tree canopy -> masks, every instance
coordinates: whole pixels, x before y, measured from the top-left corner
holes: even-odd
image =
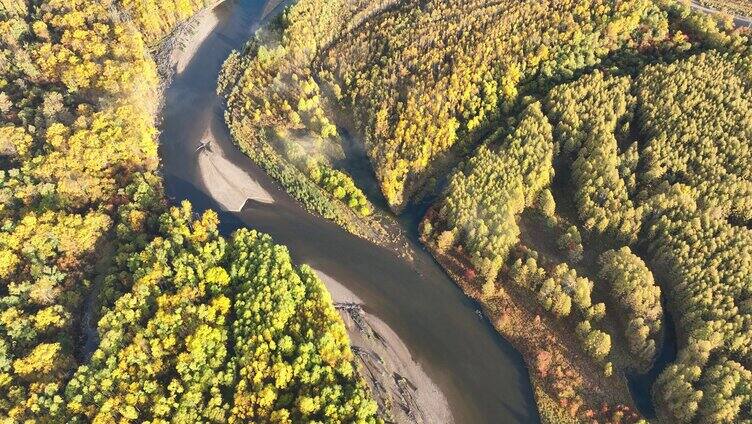
[[[216,213],[208,212],[195,221],[189,204],[167,210],[158,164],[155,121],[158,79],[148,48],[208,2],[175,1],[3,0],[0,4],[0,421],[53,423],[70,422],[302,422],[376,422],[376,407],[355,371],[345,329],[323,285],[308,268],[295,268],[284,248],[273,244],[268,236],[244,230],[227,240],[218,234]]]

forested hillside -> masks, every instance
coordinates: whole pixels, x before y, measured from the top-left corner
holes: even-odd
[[[364,237],[384,215],[341,164],[352,159],[350,136],[363,146],[387,205],[399,212],[425,187],[441,188],[419,227],[421,240],[467,294],[477,300],[495,328],[518,348],[527,363],[543,422],[644,423],[627,386],[627,376],[653,368],[665,339],[677,339],[678,353],[653,384],[652,396],[660,423],[743,423],[752,421],[752,46],[751,33],[669,1],[299,0],[225,62],[218,89],[227,99],[226,120],[238,145],[309,209]],[[0,422],[379,422],[376,406],[357,374],[345,330],[322,283],[309,268],[293,266],[287,249],[248,229],[222,237],[213,211],[197,216],[187,202],[170,208],[163,193],[156,142],[157,72],[148,51],[210,0],[0,0]]]
[[[158,163],[153,116],[155,100],[156,74],[141,37],[131,27],[116,24],[110,17],[108,2],[63,1],[17,2],[1,14],[0,125],[2,151],[0,228],[0,311],[0,364],[0,412],[17,422],[51,416],[64,412],[62,396],[66,381],[81,359],[81,312],[95,276],[94,267],[108,259],[95,254],[106,249],[125,252],[138,246],[139,238],[128,236],[141,232],[148,223],[149,208],[161,206],[158,194],[155,205],[139,200],[139,191],[159,191],[159,180],[152,174]]]
[[[376,407],[356,377],[346,331],[323,285],[308,267],[295,268],[285,248],[274,245],[268,236],[241,229],[229,241],[218,235],[216,214],[207,211],[199,220],[191,221],[192,211],[187,202],[161,216],[159,235],[142,250],[130,256],[125,267],[108,277],[131,290],[119,298],[98,324],[101,341],[89,362],[79,367],[64,391],[69,419],[106,422],[116,419],[181,422],[375,422]]]
[[[146,49],[203,4],[182,2],[123,2],[80,0],[3,0],[0,11],[0,422],[223,422],[278,421],[374,422],[375,408],[354,371],[345,330],[322,285],[307,268],[294,268],[286,251],[262,235],[242,230],[227,240],[218,235],[216,217],[211,211],[195,222],[189,204],[168,210],[159,178],[155,122],[158,83],[154,64]],[[99,326],[89,330],[85,311],[90,311]]]
[[[262,137],[269,127],[306,127],[324,134],[331,123],[324,112],[347,111],[340,124],[352,126],[363,139],[388,205],[399,211],[455,145],[467,148],[493,128],[504,104],[512,103],[528,85],[545,87],[597,62],[599,58],[618,47],[649,13],[650,1],[611,2],[603,1],[505,1],[489,3],[482,1],[377,2],[364,5],[348,1],[305,0],[297,2],[270,33],[252,42],[240,58],[234,56],[226,63],[223,90],[228,98],[228,123],[241,144]],[[310,100],[319,105],[311,111]],[[304,83],[314,87],[306,91]]]
[[[490,137],[451,178],[445,195],[424,222],[424,238],[447,268],[458,267],[452,260],[465,262],[456,272],[465,291],[482,301],[491,316],[515,315],[508,302],[523,302],[518,287],[534,292],[537,305],[529,305],[551,327],[576,336],[583,352],[599,365],[607,360],[602,383],[591,385],[588,365],[556,356],[568,337],[546,341],[507,325],[508,317],[499,321],[498,328],[531,352],[528,362],[545,391],[580,419],[587,419],[604,385],[618,385],[608,379],[630,369],[648,369],[659,350],[663,328],[662,292],[677,328],[680,351],[677,360],[665,369],[652,389],[659,417],[663,422],[738,423],[752,419],[752,382],[750,286],[750,231],[752,112],[752,50],[748,36],[723,31],[712,19],[695,14],[680,6],[669,6],[666,11],[663,36],[635,43],[609,58],[600,67],[568,83],[533,94],[544,103],[539,125],[529,126],[529,110],[540,109],[531,99],[507,137]],[[550,380],[550,362],[582,378],[578,381],[564,373]],[[548,139],[553,156],[540,154],[540,140]],[[572,395],[560,390],[566,380],[579,406],[572,409]],[[504,160],[488,161],[488,152],[495,152]],[[574,321],[569,309],[582,311]],[[594,280],[580,282],[578,274]],[[577,273],[562,274],[561,267]]]

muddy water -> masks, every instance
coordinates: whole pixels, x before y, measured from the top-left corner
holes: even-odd
[[[274,204],[248,201],[239,213],[221,213],[223,233],[228,233],[239,227],[250,227],[271,234],[277,242],[287,245],[297,263],[307,263],[342,283],[365,302],[367,311],[379,317],[404,341],[414,358],[445,395],[456,423],[534,423],[539,421],[527,372],[521,357],[515,349],[497,334],[489,323],[475,315],[476,305],[461,293],[430,256],[413,241],[414,260],[408,263],[391,252],[348,234],[333,224],[308,214],[298,206],[256,166],[234,147],[222,117],[221,101],[215,94],[216,77],[222,62],[233,49],[239,49],[256,28],[265,6],[264,1],[228,1],[214,9],[220,22],[198,48],[194,57],[182,72],[176,75],[166,92],[166,102],[161,125],[161,154],[168,193],[173,200],[190,199],[197,211],[219,206],[205,193],[209,193],[198,172],[196,148],[207,134],[211,134],[231,162],[245,171],[274,198]]]

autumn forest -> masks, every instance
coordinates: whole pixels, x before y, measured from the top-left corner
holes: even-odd
[[[158,78],[149,48],[205,4],[200,1],[3,0],[0,4],[0,296],[0,421],[9,423],[244,422],[376,422],[376,406],[358,378],[345,329],[323,285],[308,267],[293,265],[286,249],[273,243],[269,236],[245,229],[227,237],[218,234],[218,216],[210,211],[198,217],[187,202],[170,207],[164,195],[158,164],[154,114],[158,104]],[[94,321],[98,341],[93,347],[86,344],[86,319]],[[81,313],[93,302],[93,318]]]
[[[752,423],[752,32],[736,24],[732,15],[749,16],[750,2],[646,0],[298,0],[282,6],[213,76],[231,141],[307,212],[331,221],[343,230],[399,253],[411,243],[426,249],[493,327],[522,357],[542,423]],[[159,73],[155,51],[198,13],[221,3],[213,0],[0,0],[0,423],[391,423],[351,341],[346,323],[319,275],[271,236],[247,227],[223,232],[219,214],[167,196],[158,143],[166,77]],[[653,373],[646,408],[639,408],[630,385],[635,376]],[[719,15],[692,8],[696,5],[726,11]],[[663,362],[669,341],[678,351]]]

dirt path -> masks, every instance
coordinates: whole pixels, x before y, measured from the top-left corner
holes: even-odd
[[[747,27],[752,27],[752,17],[740,16],[736,15],[732,15],[734,21],[734,25],[738,28]],[[723,13],[722,11],[715,9],[706,7],[699,4],[692,0],[691,4],[691,8],[702,12],[712,14],[716,14]]]

